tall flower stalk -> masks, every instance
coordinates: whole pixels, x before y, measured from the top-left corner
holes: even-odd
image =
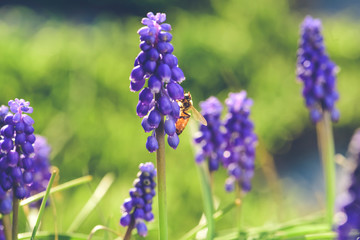
[[[200,103],[201,113],[207,121],[207,126],[201,124],[199,130],[194,139],[195,143],[199,145],[200,147],[195,159],[198,166],[201,182],[204,204],[204,210],[208,226],[207,239],[213,239],[215,232],[215,226],[213,217],[214,211],[213,197],[212,195],[213,173],[219,168],[225,147],[224,133],[222,130],[223,124],[220,118],[223,107],[216,97],[211,97]]]
[[[249,118],[250,114],[250,110],[253,102],[247,95],[246,91],[242,91],[238,93],[230,93],[225,102],[228,108],[228,113],[224,121],[221,120],[221,114],[223,107],[216,97],[211,97],[205,101],[200,103],[202,113],[207,121],[207,126],[201,125],[199,131],[194,140],[201,147],[196,156],[196,163],[204,165],[206,159],[208,160],[207,165],[208,172],[212,173],[217,170],[220,163],[227,171],[229,176],[225,182],[225,190],[230,192],[236,189],[236,197],[238,202],[241,202],[241,196],[251,190],[251,182],[254,172],[255,149],[257,142],[257,137],[254,131],[254,126],[252,122]],[[212,203],[211,192],[211,188],[208,189],[203,186],[205,203],[205,211],[210,212],[207,208]],[[200,170],[203,185],[210,184],[206,179],[207,174],[204,173],[203,167]],[[214,220],[211,216],[208,220],[209,231],[214,229]],[[240,204],[239,204],[237,216],[240,227],[241,211]],[[207,237],[212,236],[210,232]]]
[[[301,26],[301,36],[299,44],[299,48],[297,54],[297,78],[304,83],[303,93],[306,105],[309,108],[311,121],[316,124],[319,150],[323,162],[326,194],[327,217],[326,218],[329,226],[332,226],[333,221],[335,197],[335,171],[333,135],[332,130],[331,121],[336,122],[339,120],[339,112],[335,107],[335,102],[338,100],[339,96],[336,90],[336,78],[337,66],[328,58],[323,41],[321,20],[307,16],[304,20]]]
[[[134,67],[130,75],[130,90],[134,92],[141,91],[139,95],[139,101],[136,110],[138,116],[143,118],[141,124],[145,132],[151,132],[151,135],[147,138],[146,147],[149,152],[157,152],[159,218],[160,239],[167,239],[166,186],[165,141],[165,135],[167,135],[167,142],[172,148],[176,149],[179,143],[179,138],[176,132],[175,124],[180,114],[180,108],[176,100],[184,99],[184,91],[180,84],[185,78],[184,74],[178,65],[178,61],[175,55],[172,55],[174,48],[170,42],[173,36],[168,32],[172,29],[170,24],[164,23],[166,19],[166,14],[162,13],[154,14],[150,11],[145,19],[144,17],[141,22],[144,26],[137,31],[140,36],[140,47],[141,51],[135,59]],[[147,87],[144,86],[147,81]]]

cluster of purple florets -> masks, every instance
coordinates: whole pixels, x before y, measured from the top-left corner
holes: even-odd
[[[325,111],[330,113],[332,121],[337,122],[340,116],[339,112],[335,107],[335,103],[340,96],[336,90],[336,77],[337,67],[329,58],[326,52],[321,32],[322,26],[320,20],[307,16],[301,26],[301,37],[297,54],[297,78],[304,83],[303,94],[306,104],[310,111],[311,120],[316,123],[321,120]]]
[[[196,162],[202,162],[205,158],[209,158],[209,171],[215,171],[219,162],[227,169],[229,176],[226,181],[225,187],[226,191],[230,192],[234,190],[236,182],[241,187],[242,191],[247,192],[251,190],[251,182],[254,172],[255,149],[257,141],[257,137],[254,131],[254,126],[251,120],[249,119],[250,111],[253,101],[246,97],[246,92],[242,91],[239,93],[230,93],[225,102],[228,108],[228,113],[224,122],[220,120],[222,108],[221,104],[214,96],[200,104],[203,113],[209,127],[201,126],[199,136],[195,138],[195,142],[201,145],[201,149],[196,158]]]
[[[130,76],[130,90],[135,92],[141,90],[137,107],[137,115],[143,119],[141,124],[145,132],[152,132],[151,136],[148,137],[146,147],[150,153],[158,150],[158,144],[155,134],[155,129],[158,128],[163,116],[166,116],[165,125],[165,132],[168,136],[168,142],[171,147],[175,149],[179,143],[179,139],[176,133],[175,125],[176,121],[179,117],[180,111],[179,105],[176,101],[184,98],[184,90],[179,84],[185,80],[184,72],[179,68],[177,58],[172,53],[174,49],[171,43],[172,36],[169,32],[171,28],[170,24],[163,23],[166,19],[166,14],[162,13],[153,14],[151,12],[147,14],[147,18],[143,18],[141,22],[145,27],[140,28],[138,32],[141,41],[140,45],[141,51],[135,59],[134,67]],[[144,88],[146,81],[148,86]]]
[[[225,102],[228,108],[228,113],[225,122],[227,146],[224,153],[223,164],[228,170],[229,177],[226,181],[226,190],[231,192],[234,188],[234,183],[237,182],[243,191],[247,192],[251,190],[251,180],[253,176],[255,164],[254,165],[255,155],[255,150],[257,142],[257,137],[254,131],[254,124],[249,118],[251,106],[253,105],[252,99],[248,98],[246,91],[242,91],[239,93],[230,93]]]
[[[218,170],[224,151],[226,144],[223,128],[223,124],[221,120],[221,114],[223,109],[222,105],[216,97],[211,97],[205,101],[200,103],[201,113],[207,121],[207,126],[200,124],[200,130],[195,138],[195,143],[200,144],[201,142],[201,147],[200,151],[196,154],[196,162],[199,163],[203,162],[206,159],[208,159],[208,165],[210,172]]]
[[[34,149],[33,145],[36,139],[33,127],[34,121],[31,117],[23,113],[32,113],[33,110],[29,103],[22,99],[9,100],[10,111],[4,118],[4,126],[1,127],[1,152],[2,156],[0,159],[0,174],[1,186],[5,192],[13,188],[15,198],[24,199],[28,194],[28,192],[25,185],[30,185],[33,181],[33,165]]]
[[[132,223],[136,227],[138,234],[143,237],[147,235],[147,228],[144,221],[151,221],[155,218],[152,212],[152,200],[155,195],[155,189],[156,185],[155,180],[156,174],[156,170],[154,166],[151,162],[147,162],[149,163],[140,164],[139,168],[140,170],[133,184],[134,188],[130,189],[130,198],[126,199],[123,204],[122,207],[123,214],[120,220],[120,224],[123,226],[128,226]]]
[[[348,196],[345,198],[347,203],[343,203],[342,212],[344,213],[344,217],[343,221],[338,228],[338,240],[345,240],[350,239],[349,236],[350,232],[353,230],[357,231],[358,236],[360,236],[360,130],[357,130],[352,139],[350,145],[349,151],[351,160],[356,163],[356,167],[351,177],[351,183],[348,190]]]

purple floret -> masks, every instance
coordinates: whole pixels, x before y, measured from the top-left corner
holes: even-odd
[[[299,44],[299,48],[297,54],[297,67],[296,71],[297,77],[304,85],[302,93],[306,104],[310,112],[310,118],[315,123],[321,120],[325,111],[329,112],[331,117],[332,121],[337,122],[340,115],[338,111],[335,107],[335,104],[339,97],[339,95],[336,89],[336,79],[337,67],[330,59],[326,52],[325,46],[323,41],[321,20],[307,16],[304,20],[301,26],[301,36]]]
[[[145,132],[156,131],[163,116],[175,127],[175,123],[179,116],[179,110],[175,107],[176,101],[184,98],[184,89],[179,84],[186,79],[183,72],[179,67],[177,59],[172,53],[174,49],[171,43],[172,36],[169,32],[172,27],[168,24],[164,23],[167,14],[161,13],[154,14],[150,12],[147,17],[142,19],[141,23],[146,26],[139,29],[138,33],[140,37],[140,49],[142,50],[135,59],[134,67],[130,75],[130,90],[135,92],[142,90],[139,95],[139,100],[136,111],[138,116],[147,120],[142,122]],[[175,149],[179,143],[179,139],[172,134],[172,128],[168,126],[167,128],[170,129],[170,135],[167,131],[169,145]],[[149,152],[154,152],[157,148],[156,138],[151,137],[146,146]],[[148,82],[147,87],[143,88],[146,82]]]

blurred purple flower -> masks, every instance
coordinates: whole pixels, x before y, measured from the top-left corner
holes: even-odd
[[[200,144],[201,148],[196,157],[196,162],[199,163],[203,162],[206,159],[208,159],[208,166],[210,171],[217,171],[226,145],[226,140],[224,134],[223,128],[223,124],[220,118],[221,114],[223,108],[222,105],[216,97],[210,97],[205,101],[200,103],[201,113],[207,121],[207,126],[201,124],[199,131],[194,139],[196,144]]]
[[[225,124],[226,132],[225,136],[227,143],[222,160],[223,166],[228,170],[229,177],[226,181],[225,188],[228,191],[233,191],[236,183],[241,187],[242,191],[247,192],[251,190],[251,182],[254,172],[255,149],[257,142],[257,137],[253,130],[254,126],[253,122],[249,119],[250,111],[253,101],[246,97],[246,91],[242,91],[239,93],[230,93],[225,102],[228,108],[228,113],[226,117]]]
[[[185,76],[179,67],[177,58],[172,53],[174,49],[171,43],[172,36],[169,32],[171,28],[170,24],[163,23],[166,19],[166,14],[162,13],[153,14],[149,11],[147,18],[143,18],[141,22],[144,26],[137,31],[140,36],[140,49],[142,50],[135,59],[134,67],[130,75],[130,90],[136,92],[142,90],[139,95],[139,100],[136,110],[139,117],[143,118],[142,125],[146,133],[147,132],[153,131],[155,137],[155,129],[158,128],[162,116],[166,116],[167,125],[172,124],[175,126],[176,119],[179,118],[179,109],[175,100],[184,99],[184,90],[179,84],[185,80]],[[173,131],[167,132],[169,145],[175,150],[179,143],[178,138]],[[157,150],[158,146],[156,138],[149,137],[146,146],[149,152],[153,152]],[[147,80],[148,87],[143,88]]]
[[[347,195],[342,197],[342,208],[343,218],[341,222],[338,227],[338,240],[345,240],[350,239],[349,233],[356,231],[359,237],[360,235],[360,129],[358,129],[353,136],[349,146],[349,156],[350,160],[355,162],[356,166],[351,176],[350,184]]]
[[[51,148],[47,141],[45,137],[36,134],[36,141],[34,145],[34,149],[35,155],[33,161],[33,183],[27,187],[30,192],[30,196],[46,190],[49,181],[51,176],[50,167],[51,167],[50,162],[50,158]],[[29,206],[38,208],[41,204],[41,200],[34,203]]]
[[[3,223],[1,219],[0,220],[0,240],[6,240],[5,236]]]
[[[321,120],[324,112],[327,111],[331,114],[331,118],[334,122],[338,121],[340,115],[338,111],[335,107],[335,103],[340,96],[336,90],[336,77],[337,67],[330,59],[326,52],[321,32],[322,28],[321,21],[308,16],[304,20],[301,26],[301,37],[299,43],[299,48],[297,54],[297,68],[296,70],[297,78],[304,83],[304,85],[302,93],[305,99],[305,102],[310,112],[310,118],[315,123]]]
[[[138,176],[135,180],[133,184],[134,188],[130,189],[129,193],[131,198],[126,198],[122,206],[122,210],[123,214],[120,220],[120,224],[125,227],[125,226],[129,226],[133,221],[134,223],[139,235],[143,237],[147,235],[147,229],[144,221],[151,221],[155,218],[152,212],[152,200],[155,195],[155,189],[156,185],[155,180],[156,174],[156,170],[154,166],[151,162],[142,163],[138,166],[140,170],[137,175]]]

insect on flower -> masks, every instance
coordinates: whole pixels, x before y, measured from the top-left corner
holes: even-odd
[[[190,92],[188,92],[184,94],[184,98],[180,100],[176,100],[180,108],[180,117],[177,119],[176,124],[176,131],[177,135],[181,134],[185,128],[188,122],[191,115],[188,111],[191,110],[194,116],[194,119],[198,121],[202,124],[206,126],[207,126],[207,122],[205,118],[199,113],[193,105],[192,98]]]

